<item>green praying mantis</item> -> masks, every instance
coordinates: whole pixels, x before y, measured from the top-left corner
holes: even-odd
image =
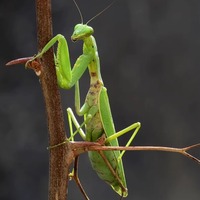
[[[75,134],[79,133],[84,141],[95,142],[105,136],[105,145],[109,147],[117,147],[119,146],[117,138],[131,131],[133,132],[125,147],[129,147],[139,130],[141,126],[140,122],[135,123],[120,131],[116,132],[114,125],[108,97],[107,90],[104,86],[100,70],[100,64],[96,42],[93,36],[94,31],[92,27],[87,24],[80,23],[74,27],[74,31],[71,37],[72,41],[76,41],[83,40],[83,53],[76,61],[73,67],[71,67],[70,56],[67,42],[63,35],[59,34],[52,38],[37,55],[26,63],[27,66],[36,59],[42,57],[44,53],[48,51],[57,41],[58,43],[57,52],[55,56],[56,73],[59,86],[64,89],[70,89],[75,85],[75,108],[77,115],[84,116],[84,121],[80,126],[76,119],[76,118],[71,108],[67,109],[71,137],[67,140],[73,140]],[[115,150],[111,151],[88,151],[89,158],[93,168],[101,179],[108,183],[113,189],[116,192],[122,197],[127,197],[128,193],[122,159],[122,158],[126,150]],[[90,78],[90,87],[86,96],[84,104],[81,107],[80,99],[79,80],[88,67]],[[75,126],[77,131],[73,132],[72,127],[72,122]],[[54,148],[60,144],[53,146],[49,148]],[[82,127],[85,127],[85,132],[83,131]],[[86,195],[83,196],[87,199]]]
[[[70,57],[67,42],[62,34],[58,34],[47,43],[40,53],[35,56],[34,59],[40,58],[47,51],[57,42],[58,42],[57,52],[55,56],[56,72],[59,86],[64,89],[71,89],[75,84],[75,103],[76,113],[80,116],[84,116],[84,122],[80,127],[77,124],[76,127],[82,138],[87,141],[94,142],[98,140],[103,135],[105,135],[105,145],[112,146],[119,146],[117,138],[118,137],[132,130],[134,130],[132,135],[126,145],[129,146],[137,133],[141,126],[139,122],[135,123],[124,129],[116,133],[113,121],[108,98],[107,90],[104,86],[100,70],[100,64],[96,42],[94,37],[92,36],[94,32],[93,28],[83,23],[75,25],[73,33],[71,37],[72,41],[83,40],[83,53],[77,60],[71,69]],[[93,168],[97,173],[100,178],[108,183],[120,196],[125,197],[128,195],[125,176],[122,161],[122,157],[125,151],[104,151],[101,156],[98,152],[92,151],[88,153]],[[85,99],[85,103],[80,107],[80,101],[79,80],[87,68],[88,68],[90,76],[90,87]],[[74,122],[76,119],[71,109],[68,109],[69,120],[70,119]],[[84,125],[86,133],[83,132],[81,128]]]

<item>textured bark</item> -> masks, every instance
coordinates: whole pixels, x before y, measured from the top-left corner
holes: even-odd
[[[54,62],[53,53],[53,49],[50,49],[39,61],[42,67],[41,71],[40,80],[45,102],[48,125],[49,135],[49,142],[50,146],[56,144],[63,142],[66,138],[65,130],[64,125],[63,113],[61,107],[61,101],[59,92],[57,84]],[[68,175],[69,167],[73,159],[73,155],[69,143],[67,143],[59,147],[53,149],[49,151],[49,200],[53,200],[57,199],[61,200],[65,200],[67,195]],[[51,0],[36,0],[37,27],[38,49],[41,50],[44,46],[52,37],[52,30],[51,7]]]

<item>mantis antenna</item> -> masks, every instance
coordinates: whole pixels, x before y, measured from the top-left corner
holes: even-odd
[[[81,20],[81,24],[83,24],[83,17],[80,9],[76,1],[74,0],[73,1],[79,13]]]
[[[100,15],[112,6],[117,0],[113,0],[109,5],[97,14],[89,20],[87,21],[86,25]],[[73,1],[79,13],[81,20],[81,24],[83,24],[83,17],[80,9],[76,1],[74,0]]]
[[[89,20],[88,20],[86,24],[87,24],[93,20],[104,12],[112,6],[117,0],[113,0],[109,5],[97,14]]]

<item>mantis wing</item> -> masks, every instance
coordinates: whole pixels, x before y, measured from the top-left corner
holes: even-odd
[[[107,138],[115,133],[116,133],[112,116],[110,106],[108,97],[107,93],[107,89],[104,87],[103,87],[100,93],[99,100],[99,109],[102,122],[104,130],[105,130],[106,136]],[[119,146],[117,138],[110,141],[110,145],[113,146]]]
[[[99,110],[102,122],[106,136],[107,138],[115,133],[116,133],[110,108],[109,101],[107,93],[107,89],[104,87],[103,87],[100,93],[99,100]],[[120,151],[115,151],[113,152],[116,158],[117,166],[116,173],[120,179],[124,188],[126,188],[126,181],[125,176],[122,159],[118,160],[118,158],[120,155]],[[126,189],[126,191],[122,191],[124,190],[118,186],[114,184],[112,185],[115,191],[116,190],[121,196],[126,197],[128,194]],[[108,145],[115,146],[119,146],[118,139],[116,138],[111,141],[110,141]]]

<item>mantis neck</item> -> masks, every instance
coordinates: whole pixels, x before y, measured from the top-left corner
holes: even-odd
[[[102,83],[103,86],[103,81],[101,76],[100,67],[100,61],[99,59],[97,47],[95,39],[93,36],[90,36],[84,39],[83,51],[83,54],[88,55],[92,55],[93,60],[89,63],[88,67],[90,76],[90,80],[91,84],[93,84],[97,82],[97,81]]]

